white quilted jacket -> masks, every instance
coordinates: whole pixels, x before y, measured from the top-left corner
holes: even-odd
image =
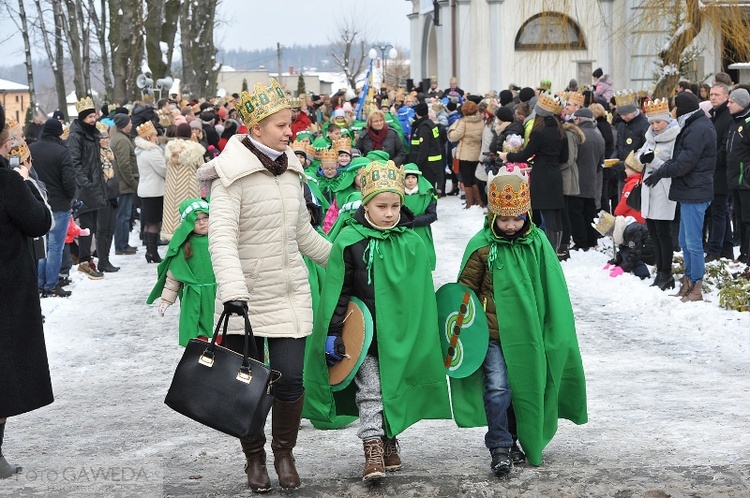
[[[254,335],[266,337],[304,337],[312,333],[312,303],[307,270],[302,254],[325,266],[332,244],[314,230],[310,223],[301,182],[306,176],[292,149],[287,147],[288,167],[286,172],[276,177],[266,170],[256,156],[240,142],[246,135],[235,135],[229,141],[221,154],[198,170],[198,179],[210,181],[209,249],[218,287],[215,315],[217,319],[223,309],[223,302],[234,300],[247,301]],[[230,333],[243,333],[243,320],[235,316],[230,322]]]

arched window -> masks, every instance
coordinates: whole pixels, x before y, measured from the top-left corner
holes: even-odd
[[[532,17],[525,22],[518,32],[515,42],[515,50],[552,50],[575,49],[586,49],[584,37],[579,27],[571,18],[564,14],[555,12],[543,12]]]

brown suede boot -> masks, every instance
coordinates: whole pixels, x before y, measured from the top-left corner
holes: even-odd
[[[702,280],[699,280],[694,283],[686,294],[682,297],[681,302],[703,301],[702,290]]]
[[[690,291],[691,283],[688,275],[683,275],[683,276],[680,282],[680,287],[677,293],[669,295],[675,297],[684,297]]]
[[[484,203],[481,195],[480,190],[478,185],[473,185],[472,187],[473,193],[474,203],[482,208],[486,207],[485,203]]]
[[[392,438],[382,437],[384,449],[384,465],[386,471],[396,471],[401,470],[402,464],[399,453],[399,444],[397,438]]]
[[[273,437],[271,446],[274,454],[274,464],[279,480],[280,487],[284,489],[294,489],[299,488],[301,484],[299,476],[295,466],[295,461],[292,451],[296,444],[304,398],[304,395],[293,402],[283,402],[278,399],[274,400],[272,418],[272,433]]]
[[[363,442],[365,457],[365,463],[363,473],[363,481],[374,481],[379,480],[385,477],[384,447],[383,442],[380,438],[369,440]]]
[[[464,209],[468,209],[474,205],[475,204],[473,187],[466,187],[464,188],[465,200],[465,204]]]
[[[264,448],[266,441],[265,433],[257,438],[247,439],[239,439],[246,458],[245,471],[247,475],[248,483],[248,487],[255,493],[264,493],[271,490],[271,482],[267,471],[266,462],[266,454]]]

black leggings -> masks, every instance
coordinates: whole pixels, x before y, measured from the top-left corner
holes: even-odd
[[[655,220],[647,218],[646,223],[654,250],[656,268],[658,272],[664,272],[669,271],[671,274],[671,269],[673,254],[671,228],[672,220]]]
[[[268,338],[269,360],[270,368],[281,372],[281,378],[274,385],[272,392],[273,396],[280,401],[287,402],[297,401],[304,393],[303,380],[303,369],[306,338],[283,338]],[[244,344],[244,335],[226,335],[226,341],[222,345],[242,355]],[[264,337],[255,337],[256,345],[262,360],[264,348]]]

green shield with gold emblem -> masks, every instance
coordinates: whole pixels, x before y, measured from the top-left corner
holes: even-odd
[[[436,293],[442,353],[448,376],[455,378],[464,378],[474,373],[482,364],[485,358],[489,339],[489,332],[486,314],[474,292],[470,288],[458,283],[449,283],[440,287]]]

